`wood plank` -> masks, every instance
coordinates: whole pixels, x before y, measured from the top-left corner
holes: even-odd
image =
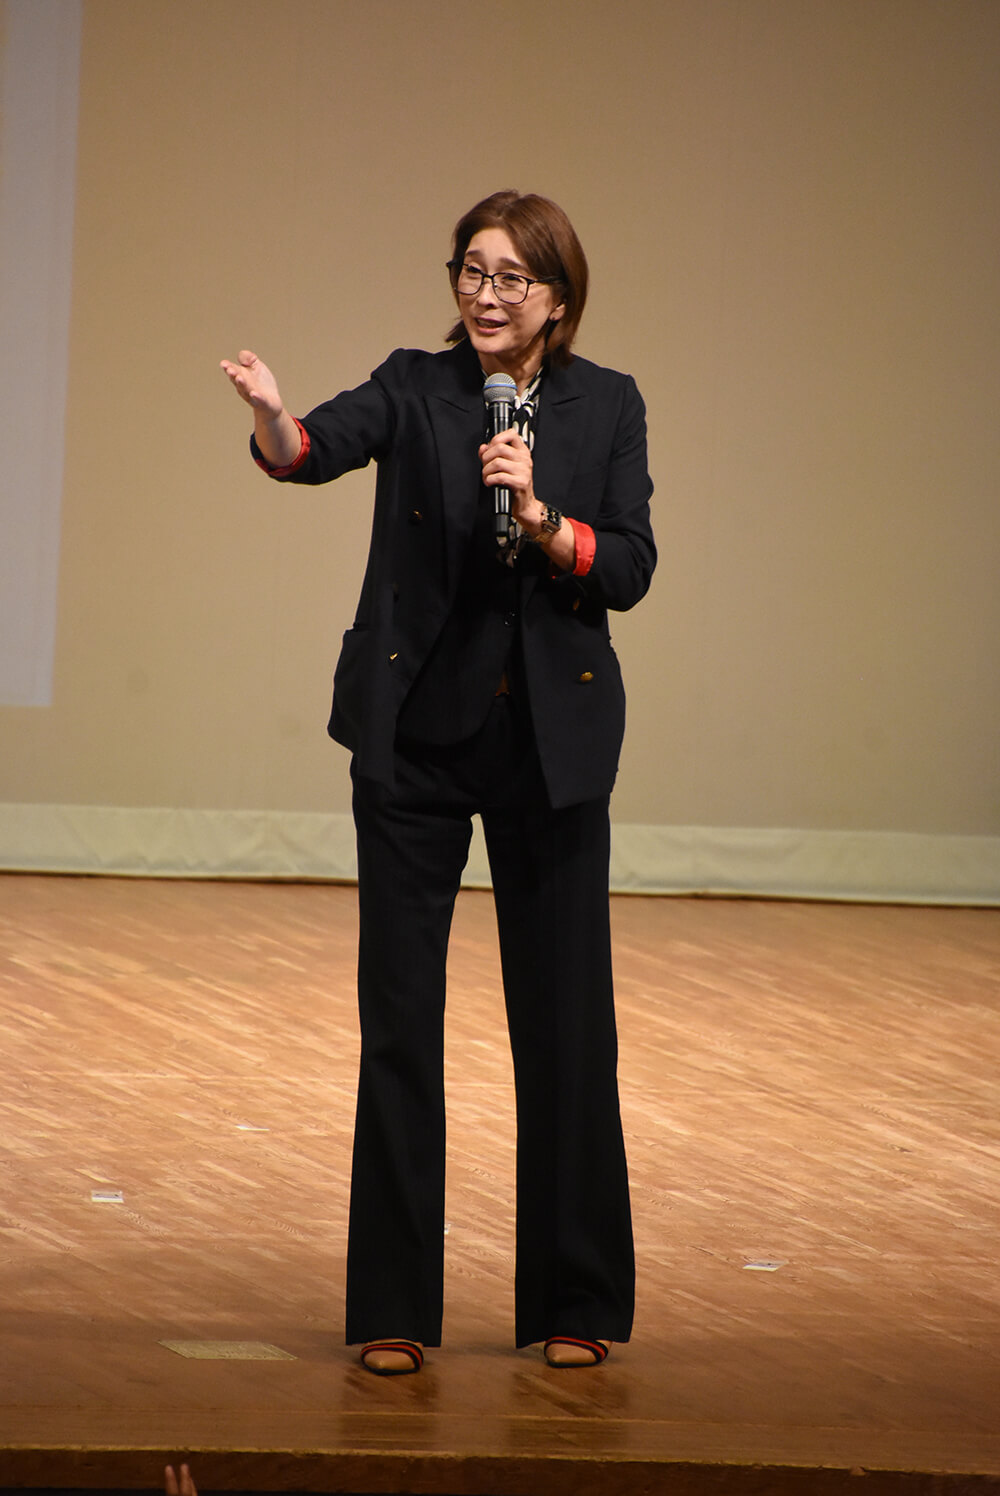
[[[623,1102],[632,1176],[639,1272],[636,1335],[594,1374],[551,1371],[536,1350],[512,1350],[513,1106],[491,898],[461,894],[452,943],[447,1041],[449,1148],[445,1342],[419,1377],[382,1381],[365,1373],[342,1343],[343,1257],[357,1046],[354,1000],[356,897],[353,887],[0,877],[0,1043],[4,1059],[0,1172],[0,1484],[119,1489],[155,1483],[162,1459],[191,1451],[203,1489],[502,1491],[656,1490],[753,1490],[754,1467],[767,1466],[775,1493],[863,1467],[902,1479],[1000,1479],[1000,1305],[995,1244],[1000,1238],[1000,914],[994,911],[648,898],[613,899]],[[182,1339],[269,1342],[294,1361],[190,1361],[161,1344]]]

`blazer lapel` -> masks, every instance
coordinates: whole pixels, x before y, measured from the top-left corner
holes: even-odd
[[[441,521],[443,525],[447,592],[451,594],[458,574],[460,559],[467,549],[482,491],[480,463],[478,453],[484,430],[483,376],[475,355],[467,344],[460,344],[454,351],[443,356],[437,386],[426,393],[426,405],[436,447],[441,483]]]
[[[550,369],[543,378],[534,466],[535,491],[544,502],[561,510],[572,512],[571,495],[581,438],[586,426],[589,400],[580,380],[574,376],[578,372],[572,364],[568,369]]]
[[[452,594],[482,496],[481,472],[478,451],[484,432],[483,374],[471,345],[463,343],[442,357],[436,382],[426,395],[426,406],[435,441],[440,477],[447,595]],[[567,369],[548,369],[543,381],[534,464],[535,489],[547,504],[572,512],[572,489],[580,446],[592,403],[579,365],[574,363]]]

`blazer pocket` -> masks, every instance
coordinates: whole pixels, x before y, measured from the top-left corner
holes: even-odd
[[[366,627],[356,627],[343,634],[341,651],[334,672],[333,691],[335,708],[355,730],[359,727],[363,714],[363,705],[370,676],[370,662],[369,653],[372,637]]]

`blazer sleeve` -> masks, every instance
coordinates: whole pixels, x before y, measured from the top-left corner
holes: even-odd
[[[303,459],[287,468],[268,473],[277,481],[314,485],[334,480],[349,471],[360,469],[387,451],[392,441],[395,419],[393,404],[387,392],[385,375],[392,363],[391,358],[363,384],[340,394],[318,406],[298,422],[307,436],[307,451]],[[251,454],[265,468],[255,439],[251,437]]]
[[[609,454],[603,466],[577,475],[575,480],[580,486],[580,517],[593,527],[596,545],[593,563],[585,576],[564,578],[564,585],[573,586],[595,606],[618,611],[629,610],[646,594],[657,559],[648,503],[653,491],[647,463],[646,420],[645,405],[631,376],[621,376]],[[577,517],[575,485],[567,496],[566,506],[569,517]],[[599,488],[599,495],[592,494],[595,483]],[[598,499],[595,513],[593,507],[594,496]]]

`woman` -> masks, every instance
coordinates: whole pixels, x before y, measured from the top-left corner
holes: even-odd
[[[606,610],[631,608],[646,592],[656,559],[650,524],[644,407],[632,379],[573,356],[571,347],[587,295],[587,262],[567,215],[548,199],[504,190],[475,205],[456,225],[449,271],[459,316],[443,353],[397,350],[368,380],[296,420],[284,408],[272,372],[249,350],[221,366],[254,412],[253,456],[275,479],[320,484],[376,459],[377,482],[371,547],[355,623],[345,636],[335,678],[330,734],[351,750],[359,874],[359,1003],[362,1044],[348,1243],[347,1338],[375,1374],[414,1372],[441,1338],[444,1188],[443,1025],[448,934],[475,813],[482,816],[493,882],[517,1103],[516,1345],[542,1343],[551,1366],[596,1366],[632,1329],[634,1266],[626,1166],[619,1113],[608,905],[609,803],[624,727],[624,695]],[[483,375],[507,374],[517,387],[512,426],[484,439]],[[509,490],[511,523],[497,539],[495,489]]]

